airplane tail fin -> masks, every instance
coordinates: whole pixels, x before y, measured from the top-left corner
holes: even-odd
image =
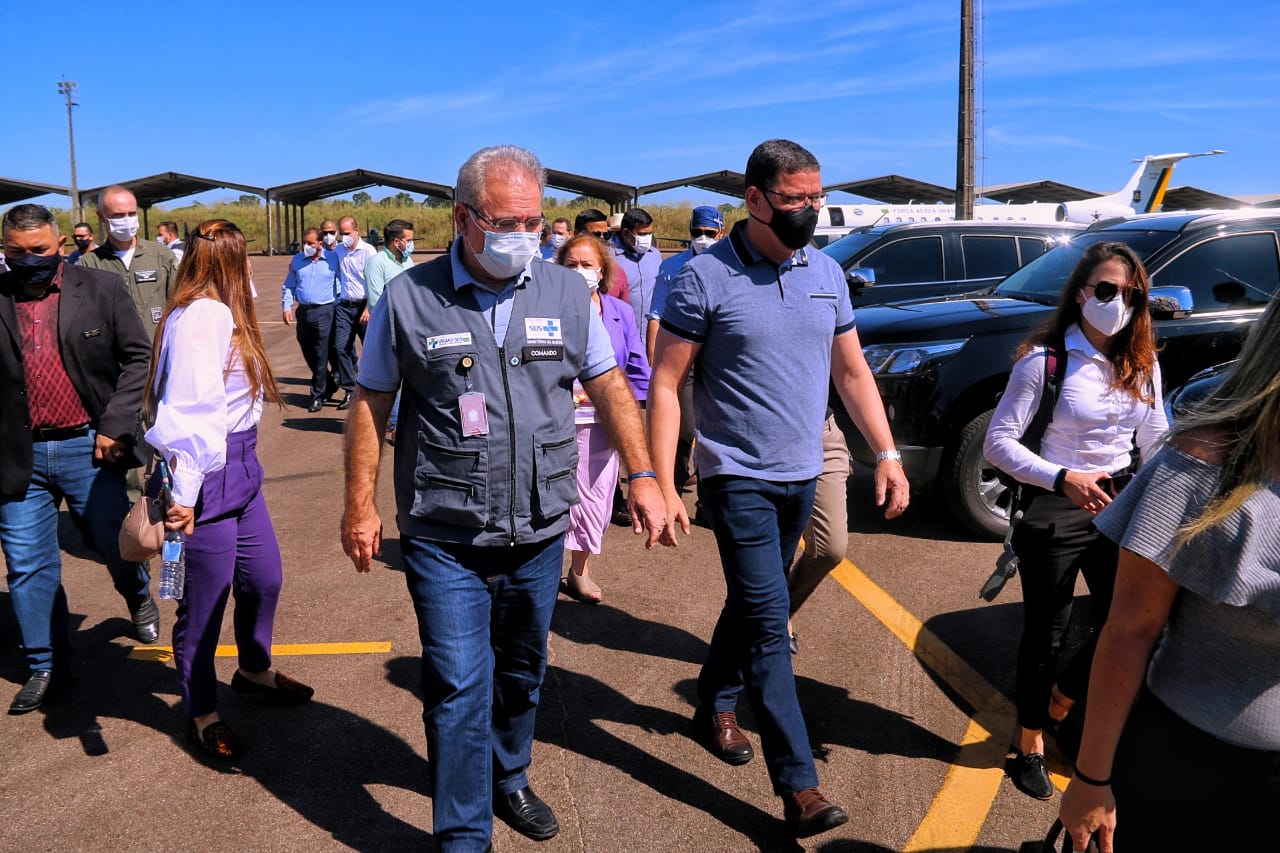
[[[1138,167],[1124,187],[1115,193],[1081,201],[1071,202],[1060,205],[1057,214],[1058,221],[1091,222],[1110,216],[1123,216],[1160,211],[1174,168],[1179,161],[1190,158],[1219,155],[1227,152],[1216,149],[1208,152],[1149,155],[1141,160]]]

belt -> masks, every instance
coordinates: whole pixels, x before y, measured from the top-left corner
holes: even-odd
[[[73,427],[32,428],[33,441],[38,442],[58,441],[87,436],[90,431],[90,424],[85,424]]]
[[[367,300],[365,299],[344,299],[340,300],[342,304],[347,305],[364,305]]]

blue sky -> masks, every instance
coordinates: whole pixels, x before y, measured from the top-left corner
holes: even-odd
[[[795,139],[818,155],[826,183],[897,173],[947,186],[954,185],[959,1],[780,0],[684,3],[295,4],[225,1],[214,6],[178,3],[86,11],[74,19],[58,4],[37,5],[4,21],[0,176],[60,184],[69,183],[66,112],[55,85],[62,74],[80,84],[75,123],[79,185],[91,186],[170,170],[264,187],[358,167],[453,184],[460,161],[480,146],[509,142],[532,148],[549,167],[636,185],[726,168],[741,170],[752,147],[771,136]],[[1120,187],[1141,155],[1222,148],[1228,155],[1182,162],[1171,181],[1231,195],[1280,192],[1280,5],[1271,0],[1124,2],[1085,0],[979,0],[979,185],[1050,179],[1103,192]],[[681,188],[658,200],[704,200],[706,193]]]

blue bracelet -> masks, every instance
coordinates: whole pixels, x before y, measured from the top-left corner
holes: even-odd
[[[629,483],[633,482],[638,479],[647,478],[657,478],[656,472],[652,471],[639,471],[629,475],[627,479]]]

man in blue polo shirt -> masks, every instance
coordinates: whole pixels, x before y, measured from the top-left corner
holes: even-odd
[[[304,234],[304,247],[293,258],[282,287],[282,314],[285,325],[296,323],[296,336],[311,374],[309,412],[319,412],[326,396],[328,379],[327,359],[332,339],[337,288],[338,266],[336,256],[324,249],[320,231],[309,227]]]
[[[696,357],[694,397],[699,500],[709,511],[729,591],[698,680],[693,729],[696,740],[728,764],[745,764],[755,752],[736,722],[736,702],[744,687],[759,728],[763,752],[775,793],[783,798],[785,820],[797,838],[823,832],[847,821],[847,814],[821,794],[805,724],[799,708],[787,639],[788,589],[783,555],[793,554],[812,508],[816,480],[823,463],[821,439],[830,379],[877,457],[876,500],[892,518],[907,508],[908,486],[873,377],[861,353],[847,287],[838,263],[809,247],[823,196],[819,164],[812,154],[792,141],[771,139],[754,149],[747,163],[745,200],[750,219],[738,223],[727,237],[688,262],[672,284],[662,311],[649,399],[649,423],[653,462],[667,501],[667,513],[687,534],[690,522],[672,476],[680,415],[678,391]]]

